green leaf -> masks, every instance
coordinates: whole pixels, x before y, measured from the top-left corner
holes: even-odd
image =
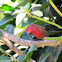
[[[37,48],[33,45],[32,44],[28,52],[25,57],[25,61],[28,62],[29,62],[30,59],[33,53],[33,51],[37,50]]]
[[[17,0],[12,0],[10,1],[15,2]]]
[[[45,62],[46,60],[50,54],[49,52],[47,52],[43,53],[40,57],[39,62]]]
[[[25,5],[24,10],[25,8],[26,12],[30,9],[31,5],[31,3],[29,2]]]
[[[31,0],[23,0],[22,2],[17,5],[17,7],[24,6],[29,2],[31,2]]]
[[[24,62],[24,56],[22,55],[18,56],[17,58],[20,62]]]
[[[1,30],[0,32],[0,41],[1,39]]]
[[[12,56],[12,55],[8,53],[1,48],[1,47],[0,45],[0,50],[2,53],[6,53],[5,54],[10,56],[11,58]]]
[[[2,6],[2,10],[7,11],[14,11],[15,10],[14,7],[10,6],[6,4],[3,4]]]
[[[1,11],[0,14],[0,21],[4,16],[4,15]]]
[[[43,14],[41,11],[37,10],[35,11],[33,11],[32,14],[33,14],[40,17],[44,15]]]
[[[27,33],[25,31],[22,35],[22,39],[32,40],[33,38],[32,39],[33,34],[31,32],[27,37]]]
[[[26,27],[22,28],[15,28],[14,33],[16,36],[21,37],[24,32],[25,32],[26,28]]]
[[[28,17],[25,17],[22,21],[17,27],[20,28],[24,27],[36,21],[36,19],[32,18],[31,19],[28,15]]]
[[[6,28],[6,32],[13,34],[14,34],[14,26],[11,24],[9,24]]]
[[[41,4],[32,4],[32,8],[31,6],[32,10],[33,11],[40,10]],[[31,10],[31,9],[30,8],[30,10]]]
[[[22,21],[25,16],[26,16],[26,13],[19,13],[16,18],[16,25],[17,27],[20,23],[21,25],[22,27]]]
[[[0,29],[4,29],[3,30],[6,28],[9,23],[9,22],[5,24],[0,26]]]
[[[21,1],[23,0],[16,0],[19,4],[20,2]]]
[[[36,4],[38,0],[36,0],[32,3]]]
[[[13,16],[6,16],[2,19],[0,21],[0,26],[1,26],[5,24],[11,20],[11,19],[15,17],[15,15]]]
[[[4,56],[0,56],[0,62],[8,62],[12,59],[10,57]]]
[[[33,45],[32,44],[28,52],[28,53],[31,52],[35,51],[36,50],[38,49]]]
[[[12,12],[10,11],[5,11],[3,14],[6,16],[12,15]]]
[[[25,17],[22,22],[22,26],[18,26],[20,27],[23,27],[32,23],[36,21],[37,21],[37,19],[31,18],[28,16],[29,17]]]
[[[50,5],[46,2],[45,2],[43,3],[42,4],[40,9],[44,14],[45,9]]]
[[[41,25],[45,25],[46,23],[42,21],[38,20],[36,20],[33,24]]]

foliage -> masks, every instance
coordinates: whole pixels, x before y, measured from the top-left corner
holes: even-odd
[[[28,37],[27,34],[25,31],[27,26],[31,24],[35,24],[39,25],[44,26],[49,33],[50,37],[49,39],[47,36],[47,39],[51,40],[55,39],[53,40],[58,39],[62,39],[61,34],[62,36],[62,17],[61,13],[62,15],[61,11],[62,9],[61,5],[60,5],[62,1],[60,0],[59,2],[60,4],[56,3],[59,1],[57,0],[53,0],[55,1],[51,0],[47,1],[48,0],[34,0],[36,1],[32,0],[11,0],[11,1],[10,3],[2,4],[1,5],[3,6],[0,6],[0,14],[1,12],[0,17],[1,15],[0,20],[1,18],[0,23],[0,29],[2,29],[9,33],[13,34],[23,39],[32,40],[38,39],[31,33],[30,33]],[[12,50],[11,54],[6,52],[5,50],[7,49],[2,47],[4,46],[4,47],[6,46],[8,48],[3,42],[0,42],[0,52],[1,50],[0,55],[1,55],[0,57],[0,61],[4,60],[5,61],[12,61],[16,60],[14,61],[26,62],[24,61],[29,62],[30,58],[31,58],[37,61],[38,62],[47,62],[47,60],[51,60],[52,59],[48,59],[53,52],[50,52],[50,47],[48,47],[48,51],[46,53],[47,47],[43,48],[36,48],[33,44],[32,46],[28,48],[23,50],[23,49],[22,47],[21,51],[26,53],[26,56],[22,55],[19,56],[14,59],[13,54],[14,56],[14,52]],[[57,8],[58,6],[59,12],[59,13],[54,10],[55,9],[56,9],[52,3],[53,7],[51,7],[51,3],[48,1],[53,1],[56,6]],[[59,56],[60,53],[62,52],[60,51],[58,55],[58,52],[59,48],[57,51],[57,47],[56,50],[55,49],[51,48],[51,51],[55,51],[55,53],[56,55],[57,53],[58,57],[56,58],[59,58]],[[1,38],[1,31],[0,33],[0,40]],[[53,56],[51,57],[55,57],[57,55]],[[62,59],[60,55],[60,58],[61,58],[60,60]],[[58,62],[59,62],[59,59],[58,60]]]

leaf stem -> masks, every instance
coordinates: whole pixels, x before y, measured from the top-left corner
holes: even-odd
[[[62,26],[59,25],[50,21],[44,19],[33,15],[32,17],[45,22],[53,25],[61,29],[62,29]]]
[[[53,0],[49,0],[49,2],[51,5],[60,16],[62,17],[62,14],[52,1]]]

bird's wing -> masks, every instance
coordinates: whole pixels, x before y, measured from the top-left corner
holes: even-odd
[[[45,28],[45,27],[37,25],[36,25],[39,29],[39,30],[45,34],[46,36],[49,35]]]

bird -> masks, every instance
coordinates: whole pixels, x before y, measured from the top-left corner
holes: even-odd
[[[28,34],[32,32],[33,35],[39,39],[41,39],[45,37],[48,37],[49,34],[48,33],[45,28],[45,27],[35,24],[31,24],[27,26],[26,31],[27,35],[30,35]]]

